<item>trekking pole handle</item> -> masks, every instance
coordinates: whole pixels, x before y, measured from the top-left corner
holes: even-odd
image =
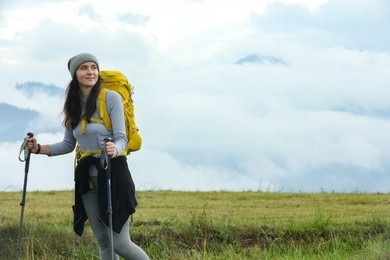
[[[105,138],[103,143],[102,146],[102,151],[100,161],[102,168],[106,170],[109,168],[109,163],[110,157],[107,152],[107,150],[105,145],[107,142],[111,142],[114,140],[111,138]]]
[[[105,138],[104,141],[105,143],[109,142],[113,142],[113,139],[109,137],[107,138]]]
[[[104,139],[104,144],[106,144],[108,142],[113,142],[113,139],[109,137]],[[108,157],[111,158],[110,154],[109,156],[108,154],[106,150],[105,150],[107,154]],[[105,147],[104,149],[106,149]]]
[[[31,132],[28,132],[27,135],[27,137],[25,137],[23,142],[20,148],[19,159],[19,161],[24,162],[27,160],[31,152],[31,151],[27,146],[27,141],[28,139],[33,137],[35,135]],[[24,159],[21,159],[21,155],[23,151],[24,153]]]
[[[104,144],[108,142],[113,142],[113,139],[109,137],[104,139]],[[108,155],[108,152],[107,155],[110,159],[111,157],[112,156]]]

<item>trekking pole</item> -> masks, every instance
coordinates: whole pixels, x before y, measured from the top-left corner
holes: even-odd
[[[102,151],[100,161],[102,168],[106,170],[107,186],[107,205],[108,203],[107,212],[109,220],[109,233],[110,251],[111,259],[113,260],[115,259],[113,245],[113,235],[112,214],[112,209],[111,188],[111,168],[110,159],[111,159],[107,152],[106,145],[107,142],[112,142],[112,138],[105,138],[102,147]]]
[[[24,138],[24,141],[21,146],[19,155],[19,159],[21,162],[25,162],[25,172],[23,190],[21,204],[20,202],[21,208],[21,212],[19,225],[18,232],[17,244],[16,255],[16,259],[19,259],[20,251],[20,246],[22,231],[23,218],[24,214],[24,210],[26,194],[27,184],[27,180],[29,168],[30,159],[31,151],[28,147],[27,144],[27,140],[32,137],[33,137],[33,133],[28,132],[30,133],[27,133],[27,137]],[[24,153],[24,157],[25,158],[21,159],[21,155],[23,151]]]

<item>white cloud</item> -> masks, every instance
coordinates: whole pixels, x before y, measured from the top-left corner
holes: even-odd
[[[170,154],[165,152],[149,150],[145,149],[139,154],[130,155],[129,160],[130,167],[136,186],[140,189],[161,189],[184,190],[194,191],[215,190],[260,190],[264,188],[268,188],[269,184],[265,185],[259,177],[255,176],[241,174],[228,168],[219,168],[212,165],[204,164],[200,161],[194,165],[183,164]]]
[[[313,45],[327,47],[340,47],[366,50],[389,51],[390,36],[385,32],[389,21],[387,15],[390,9],[390,4],[386,1],[382,0],[370,1],[364,0],[354,1],[350,0],[340,1],[333,0],[323,4],[317,12],[310,12],[309,9],[299,5],[286,5],[279,2],[270,4],[265,15],[261,15],[253,16],[253,22],[257,25],[259,33],[266,33],[269,35],[278,35],[281,40],[287,40],[291,42],[305,42]]]
[[[3,12],[3,25],[16,24],[18,15],[27,15],[17,28],[1,27],[0,69],[9,77],[0,83],[0,88],[7,94],[1,96],[0,101],[36,109],[52,124],[61,124],[56,117],[61,111],[62,101],[56,98],[49,100],[44,96],[25,97],[11,89],[16,82],[32,80],[56,84],[64,88],[70,78],[65,68],[68,58],[78,52],[89,51],[97,55],[103,67],[123,70],[135,86],[136,118],[144,140],[144,149],[129,157],[131,169],[137,186],[142,189],[231,190],[312,191],[327,190],[350,191],[356,190],[388,192],[390,187],[386,173],[390,168],[386,158],[390,157],[389,142],[390,90],[388,89],[390,61],[387,29],[389,22],[385,15],[389,4],[383,1],[264,1],[259,4],[252,1],[241,1],[229,6],[220,1],[185,2],[176,0],[170,4],[145,1],[128,3],[128,8],[117,9],[114,5],[97,1],[70,2],[39,5],[34,11],[47,14],[36,20],[26,14],[32,9],[10,13]],[[59,172],[64,184],[71,180],[71,158],[38,158],[34,156],[33,170],[50,168],[52,164],[67,164]],[[238,65],[233,62],[248,55],[281,59],[286,66],[277,66],[271,63]],[[130,14],[145,18],[142,23],[132,23],[122,17]],[[61,134],[53,136],[43,134],[43,138],[52,141],[63,138]],[[369,28],[375,28],[372,41]],[[22,166],[11,163],[10,169]],[[41,127],[34,131],[42,132],[45,128]]]

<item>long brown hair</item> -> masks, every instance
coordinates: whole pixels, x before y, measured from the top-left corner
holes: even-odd
[[[63,123],[66,128],[74,129],[78,124],[84,115],[89,123],[92,115],[96,110],[96,103],[97,97],[100,91],[100,85],[102,80],[100,75],[96,83],[93,87],[89,96],[86,103],[85,109],[85,113],[83,116],[82,113],[81,100],[78,81],[76,77],[71,80],[66,90],[66,99],[64,104],[63,111],[65,117]]]

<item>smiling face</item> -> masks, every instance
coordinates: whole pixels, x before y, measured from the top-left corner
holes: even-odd
[[[97,65],[93,62],[86,62],[82,64],[81,64],[77,70],[76,75],[80,88],[87,88],[85,89],[91,88],[95,85],[98,79],[99,75],[99,71]]]

